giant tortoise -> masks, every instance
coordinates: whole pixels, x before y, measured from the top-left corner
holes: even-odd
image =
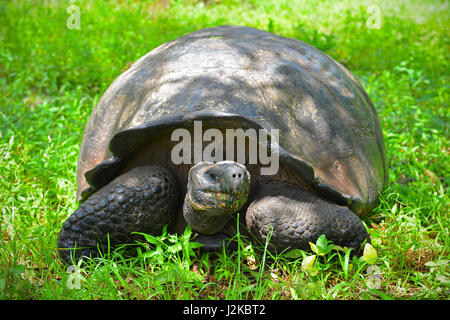
[[[243,226],[256,241],[264,242],[270,236],[270,246],[276,250],[291,248],[306,249],[322,234],[338,245],[356,248],[371,238],[360,219],[373,209],[388,178],[383,137],[373,104],[355,77],[343,66],[315,48],[303,42],[244,26],[223,26],[200,30],[159,46],[138,60],[111,84],[93,111],[85,128],[78,161],[77,176],[79,207],[64,223],[57,240],[62,259],[68,263],[83,256],[95,256],[99,247],[133,242],[139,233],[159,235],[166,225],[173,232],[182,232],[189,223],[205,250],[215,250],[223,245],[235,226],[238,212]],[[200,124],[202,133],[210,132],[227,134],[230,129],[267,133],[265,146],[261,135],[257,137],[258,153],[264,151],[278,161],[277,172],[262,174],[267,163],[250,161],[251,134],[239,145],[233,145],[235,138],[215,144],[207,158],[203,153],[212,137],[202,140],[200,145],[188,145],[177,155],[186,161],[173,161],[174,149],[180,148],[181,136],[174,140],[174,132],[181,129],[196,136],[196,124]],[[219,146],[227,150],[244,146],[246,154],[238,159],[237,151],[221,155]]]

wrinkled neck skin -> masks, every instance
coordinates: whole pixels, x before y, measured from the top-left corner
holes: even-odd
[[[238,211],[232,212],[224,212],[224,210],[219,208],[215,208],[205,209],[198,207],[193,206],[188,193],[187,193],[185,198],[183,210],[183,214],[186,221],[192,228],[194,230],[200,233],[207,235],[211,235],[216,233],[220,231],[229,223],[231,219],[231,215]]]

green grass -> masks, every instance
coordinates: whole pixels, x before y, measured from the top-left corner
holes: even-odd
[[[5,299],[449,299],[449,293],[449,142],[449,8],[445,1],[322,1],[268,0],[264,1],[210,0],[198,1],[164,0],[147,3],[130,1],[74,1],[81,13],[80,30],[66,28],[68,1],[0,1],[0,187],[1,227],[0,264],[0,296]],[[380,282],[376,288],[367,285],[372,275],[367,262],[354,260],[342,252],[334,250],[316,259],[313,273],[303,270],[302,263],[311,252],[297,252],[275,256],[263,250],[265,246],[248,246],[241,238],[237,251],[200,254],[193,244],[188,241],[189,229],[183,236],[165,235],[159,238],[147,237],[149,242],[131,246],[134,256],[121,249],[107,253],[101,258],[87,261],[88,266],[80,271],[80,289],[69,289],[73,276],[57,258],[56,239],[62,223],[77,207],[75,177],[77,156],[84,126],[93,107],[111,82],[132,62],[160,44],[201,28],[225,24],[246,25],[308,42],[347,66],[361,81],[376,107],[385,137],[389,161],[390,183],[373,214],[364,220],[378,255],[375,265],[378,269]],[[381,24],[379,29],[368,29],[366,23],[371,16],[367,9],[372,3],[380,6]]]

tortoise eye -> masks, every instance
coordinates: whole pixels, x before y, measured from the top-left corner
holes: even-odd
[[[217,176],[213,173],[212,172],[208,173],[208,175],[211,179],[216,180],[217,180]]]

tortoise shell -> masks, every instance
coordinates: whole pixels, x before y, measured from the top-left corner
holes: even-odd
[[[236,26],[221,26],[198,31],[162,45],[142,57],[116,79],[106,91],[93,111],[86,126],[79,156],[77,172],[78,198],[100,188],[116,177],[138,147],[162,129],[190,126],[195,119],[235,127],[279,129],[280,161],[292,169],[326,198],[345,205],[362,217],[373,208],[388,178],[383,137],[374,106],[354,76],[343,66],[315,48],[303,42],[248,27]]]

